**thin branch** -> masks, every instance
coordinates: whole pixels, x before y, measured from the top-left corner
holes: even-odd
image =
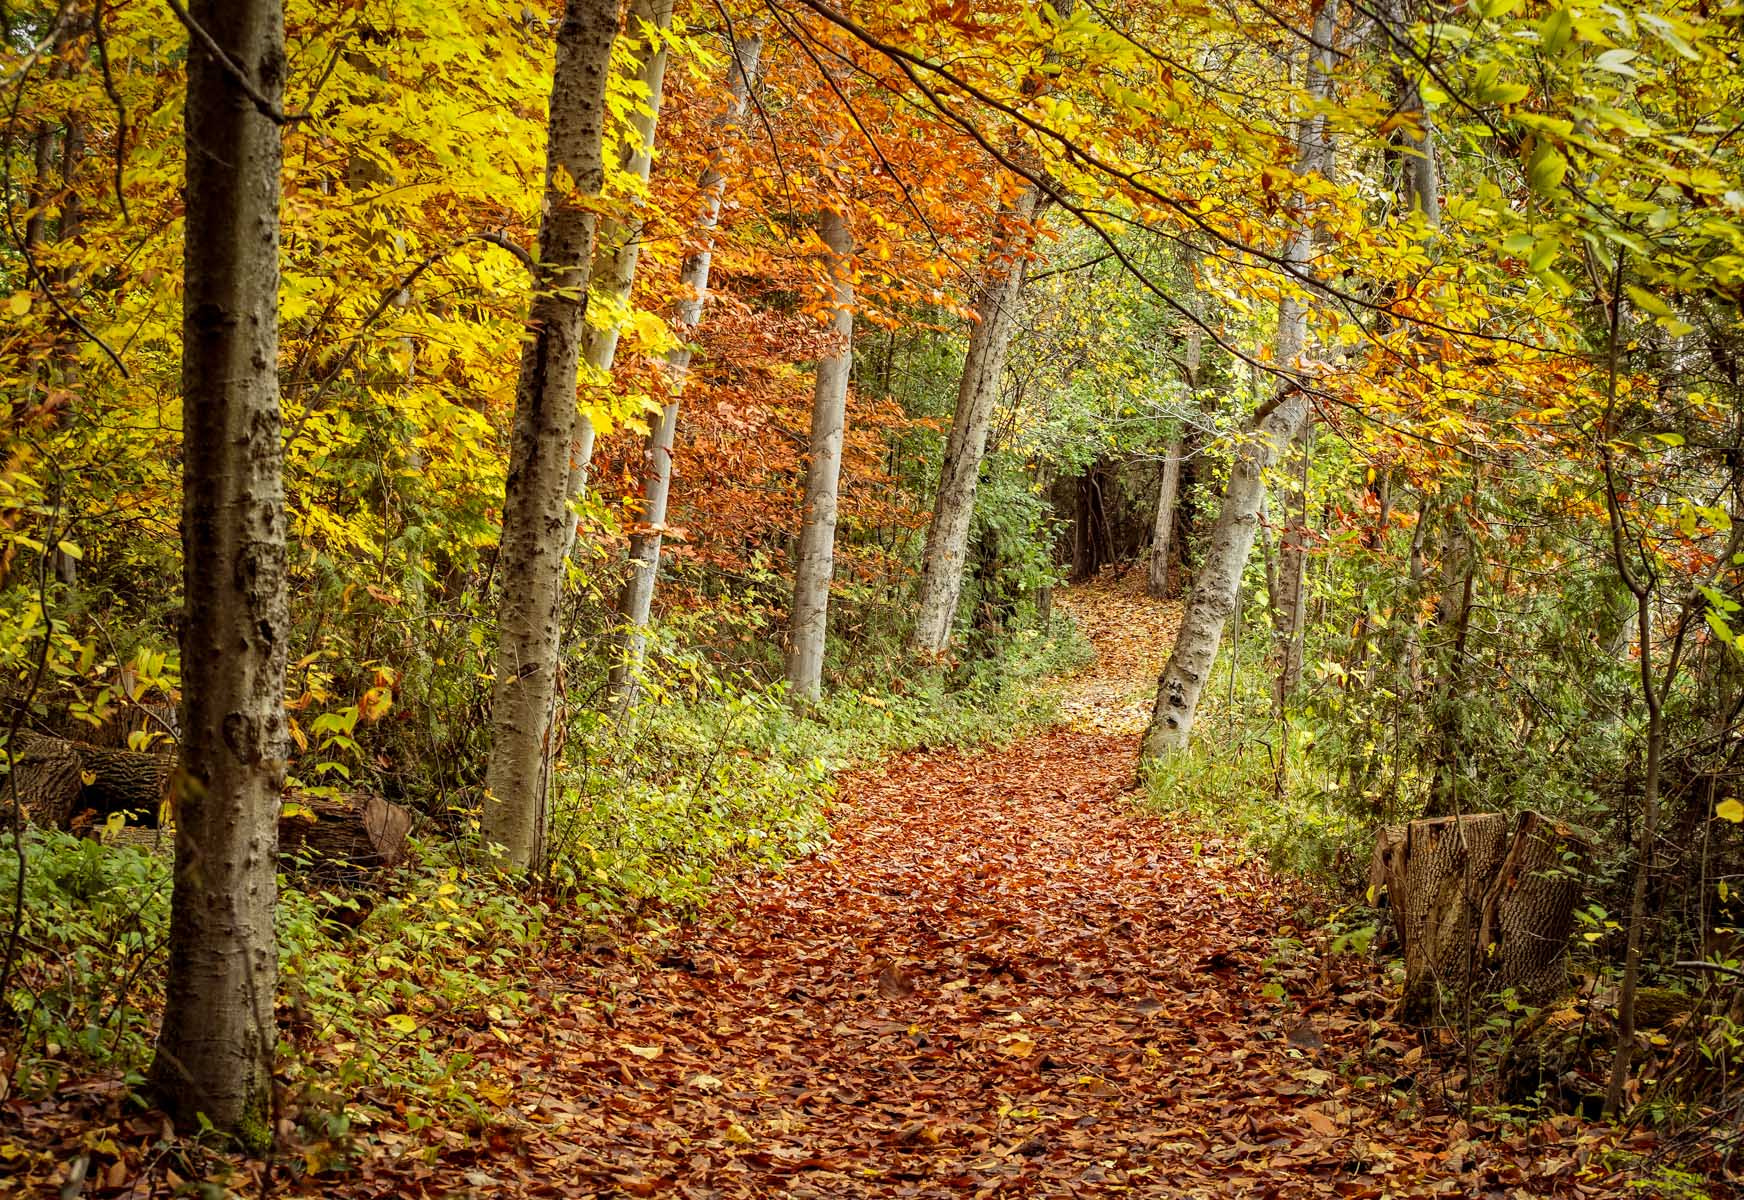
[[[165,0],[167,5],[192,36],[202,44],[263,116],[276,125],[284,126],[309,119],[309,113],[303,112],[288,114],[257,88],[242,67],[237,64],[208,32],[194,20],[179,0]]]

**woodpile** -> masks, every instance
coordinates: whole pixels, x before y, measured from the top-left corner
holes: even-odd
[[[1537,1005],[1554,1001],[1568,989],[1566,953],[1591,846],[1589,836],[1573,827],[1528,810],[1515,818],[1494,812],[1425,819],[1379,830],[1371,863],[1371,896],[1391,909],[1406,969],[1406,988],[1396,1017],[1414,1025],[1447,1024],[1464,1011],[1467,1003],[1510,988],[1519,1002]]]
[[[25,817],[37,826],[87,834],[104,828],[117,814],[125,821],[125,842],[167,850],[174,841],[158,834],[158,827],[173,814],[173,794],[177,763],[173,756],[124,750],[32,734],[20,734],[13,753],[13,778]],[[279,853],[291,869],[319,869],[357,875],[396,864],[403,859],[414,820],[410,810],[368,794],[334,798],[293,795],[284,802],[278,824]]]

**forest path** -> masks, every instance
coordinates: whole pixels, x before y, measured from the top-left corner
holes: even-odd
[[[780,875],[749,878],[717,899],[714,914],[653,955],[614,954],[585,973],[550,964],[539,1011],[524,1015],[521,1052],[529,1066],[513,1101],[525,1121],[517,1136],[449,1153],[414,1174],[477,1194],[722,1198],[810,1197],[1379,1196],[1387,1173],[1415,1175],[1432,1155],[1373,1142],[1357,1125],[1325,1046],[1358,1022],[1324,1014],[1305,1024],[1299,1003],[1264,996],[1275,937],[1289,933],[1284,903],[1261,866],[1136,808],[1131,788],[1146,696],[1178,609],[1143,599],[1134,581],[1074,590],[1061,598],[1099,646],[1098,662],[1061,686],[1067,721],[1000,750],[913,752],[843,780],[848,811],[828,850]]]

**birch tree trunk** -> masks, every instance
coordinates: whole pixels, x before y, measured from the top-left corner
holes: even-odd
[[[912,649],[929,654],[941,654],[948,646],[959,603],[979,475],[1020,298],[1040,195],[1032,185],[1015,202],[989,255],[960,381],[952,428],[947,441],[935,506],[925,545],[916,624],[910,642]]]
[[[592,375],[610,375],[622,327],[617,316],[632,296],[644,224],[633,217],[604,219],[599,226],[590,274],[591,301],[606,306],[609,320],[604,329],[588,323],[583,330],[583,359]],[[645,183],[650,175],[657,122],[662,103],[667,54],[665,34],[671,23],[673,0],[633,0],[624,32],[631,40],[635,79],[646,92],[645,109],[634,112],[629,121],[632,137],[624,146],[619,157],[619,169]],[[591,418],[585,413],[578,414],[568,497],[575,500],[584,492],[596,434]],[[566,551],[573,546],[577,530],[574,521],[569,524]]]
[[[786,673],[795,706],[808,708],[819,700],[828,620],[828,608],[848,384],[851,371],[854,295],[851,234],[841,213],[826,208],[818,217],[819,234],[831,253],[830,269],[834,282],[834,314],[832,325],[839,347],[817,365],[801,534],[797,552]]]
[[[487,796],[480,817],[483,844],[501,846],[501,866],[523,870],[537,863],[543,844],[547,759],[560,643],[558,609],[572,519],[568,504],[572,440],[578,420],[576,389],[597,220],[588,203],[602,188],[604,103],[609,61],[618,21],[616,0],[569,0],[558,34],[549,124],[546,190],[541,224],[538,277],[521,358],[498,564],[502,582],[493,702],[493,744],[486,777]]]
[[[1209,677],[1225,625],[1235,607],[1245,566],[1251,551],[1265,488],[1265,475],[1309,416],[1308,400],[1299,378],[1298,361],[1306,339],[1308,311],[1305,300],[1292,292],[1280,301],[1274,358],[1280,369],[1295,376],[1257,411],[1234,458],[1220,511],[1206,547],[1205,560],[1195,579],[1176,643],[1160,679],[1156,703],[1140,756],[1155,762],[1188,747],[1200,695]],[[1329,90],[1338,2],[1330,0],[1317,12],[1307,58],[1306,91],[1310,106],[1325,98]],[[1324,174],[1332,149],[1323,117],[1308,111],[1298,124],[1296,169],[1300,175]],[[1316,239],[1312,224],[1303,218],[1285,247],[1284,260],[1293,275],[1305,274]]]
[[[720,134],[697,186],[703,200],[698,218],[697,245],[681,265],[680,280],[684,294],[671,319],[681,343],[666,354],[664,364],[668,376],[669,398],[649,438],[642,478],[642,518],[630,542],[631,573],[620,596],[619,609],[624,625],[620,643],[621,657],[611,673],[611,690],[621,704],[632,698],[646,650],[647,631],[658,574],[671,482],[673,453],[680,400],[692,357],[690,339],[699,325],[709,289],[713,236],[718,223],[726,184],[724,158],[731,133],[744,117],[763,44],[759,36],[741,36],[733,42],[730,69],[731,101],[718,126]]]
[[[278,363],[280,130],[238,85],[211,46],[191,37],[187,61],[183,347],[184,556],[183,700],[179,774],[173,786],[177,830],[165,1010],[151,1071],[152,1087],[170,1115],[187,1126],[201,1116],[259,1151],[269,1142],[276,977],[276,823],[285,766],[286,728],[283,704],[288,618]],[[269,105],[279,105],[285,69],[283,16],[279,0],[192,0],[188,14]]]
[[[1274,712],[1282,716],[1289,698],[1300,682],[1303,661],[1306,606],[1306,559],[1309,474],[1314,436],[1311,418],[1304,421],[1292,439],[1287,455],[1294,478],[1291,487],[1292,495],[1286,495],[1281,505],[1285,521],[1280,543],[1278,583],[1274,615],[1278,670],[1274,683]]]
[[[1178,433],[1171,441],[1164,460],[1154,523],[1148,567],[1147,591],[1154,598],[1162,598],[1167,594],[1170,559],[1185,440]]]
[[[1175,552],[1173,535],[1177,517],[1177,505],[1184,458],[1192,442],[1183,430],[1172,439],[1166,453],[1153,532],[1147,584],[1149,595],[1162,599],[1168,593],[1170,556]],[[1197,400],[1203,351],[1203,329],[1196,322],[1187,328],[1184,359],[1180,363],[1189,398]],[[1195,318],[1200,316],[1200,303],[1196,291],[1190,305]]]

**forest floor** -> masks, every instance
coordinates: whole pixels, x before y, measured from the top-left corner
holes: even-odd
[[[1329,954],[1314,907],[1229,836],[1145,809],[1134,778],[1138,738],[1179,607],[1145,599],[1137,571],[1059,597],[1098,650],[1094,663],[1054,687],[1062,720],[1003,747],[909,752],[844,777],[829,848],[780,872],[745,874],[721,890],[695,924],[611,940],[560,928],[503,967],[531,997],[510,1011],[430,1016],[468,1102],[435,1118],[392,1094],[334,1079],[335,1094],[373,1103],[375,1116],[298,1147],[296,1121],[279,1119],[288,1143],[275,1162],[244,1167],[243,1193],[372,1197],[665,1197],[758,1200],[773,1197],[1497,1197],[1661,1195],[1628,1190],[1616,1167],[1651,1151],[1651,1139],[1625,1145],[1569,1118],[1460,1117],[1416,1039],[1386,1021],[1387,989],[1371,957]],[[22,1108],[22,1140],[4,1157],[93,1164],[82,1188],[59,1167],[47,1195],[165,1196],[207,1171],[157,1116],[135,1107],[122,1080],[107,1077]]]
[[[831,848],[781,874],[750,877],[723,892],[698,924],[658,947],[623,946],[546,964],[537,1009],[478,1045],[513,1067],[509,1118],[482,1136],[454,1134],[433,1161],[365,1162],[354,1182],[364,1193],[719,1198],[811,1197],[1598,1196],[1622,1194],[1621,1182],[1586,1173],[1591,1136],[1565,1117],[1486,1137],[1435,1101],[1413,1039],[1379,1021],[1387,1004],[1371,962],[1346,955],[1343,975],[1303,949],[1302,908],[1240,847],[1140,808],[1134,777],[1137,741],[1179,607],[1145,600],[1135,573],[1125,581],[1072,590],[1060,597],[1099,650],[1095,664],[1059,684],[1064,722],[999,749],[913,752],[847,777]]]

